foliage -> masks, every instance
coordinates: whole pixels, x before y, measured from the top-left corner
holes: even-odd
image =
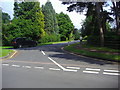
[[[2,23],[6,24],[9,23],[10,23],[10,15],[7,14],[9,13],[6,13],[2,12]]]
[[[61,2],[64,4],[70,4],[67,8],[68,10],[66,11],[72,12],[70,11],[83,12],[86,10],[87,11],[86,14],[86,19],[83,23],[82,28],[82,36],[86,36],[87,35],[89,39],[89,42],[91,38],[91,43],[94,40],[92,40],[95,35],[95,39],[97,35],[98,36],[96,40],[95,40],[96,42],[98,38],[100,38],[99,41],[98,41],[101,46],[104,46],[105,39],[104,38],[105,34],[109,33],[107,32],[110,31],[110,27],[108,23],[114,21],[114,19],[110,17],[110,15],[114,15],[112,13],[107,11],[102,8],[110,5],[107,4],[109,3],[101,2],[73,2],[75,3],[71,2]],[[117,19],[118,15],[119,9],[118,9],[120,4],[119,4],[120,2],[117,3],[116,1],[116,5],[113,1],[113,8],[114,14],[115,14]],[[117,22],[115,23],[119,24],[118,21],[118,20],[116,20]],[[92,37],[93,37],[92,39],[91,37]],[[118,31],[119,33],[119,30]]]
[[[73,32],[74,38],[74,40],[79,40],[80,36],[80,33],[76,27]]]
[[[99,35],[99,33],[97,29],[98,29],[98,26],[95,19],[93,19],[93,16],[89,16],[84,20],[81,31],[82,32],[82,36],[86,36],[87,34],[87,36],[92,35]]]
[[[59,29],[57,20],[55,10],[54,10],[52,5],[50,1],[49,1],[47,2],[46,3],[46,4],[42,6],[42,11],[45,17],[44,16],[45,20],[45,29],[46,33],[52,34],[55,33],[53,34],[58,34],[59,33]]]
[[[19,3],[15,2],[14,13],[14,18],[10,24],[4,25],[3,26],[3,44],[8,45],[10,45],[12,39],[18,37],[28,37],[32,39],[37,41],[42,37],[45,35],[44,26],[44,16],[42,12],[40,7],[40,3],[38,2],[23,2]]]
[[[73,24],[68,15],[63,13],[62,11],[60,14],[57,14],[58,24],[59,28],[59,32],[61,40],[62,41],[73,39],[73,32],[74,28]]]
[[[55,34],[49,34],[45,33],[47,34],[39,40],[39,43],[43,43],[52,42],[56,42],[60,41],[60,36]]]

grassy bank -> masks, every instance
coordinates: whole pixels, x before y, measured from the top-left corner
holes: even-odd
[[[56,44],[68,42],[69,41],[61,41],[57,42],[53,42],[43,43],[38,44],[38,46],[47,45],[52,44]]]
[[[69,46],[64,47],[64,49],[70,52],[71,52],[82,55],[87,56],[98,58],[103,59],[105,59],[117,61],[119,60],[120,62],[120,55],[114,55],[110,53],[104,53],[96,52],[92,52],[88,50],[87,49],[94,49],[94,51],[97,50],[95,51],[100,51],[105,52],[103,51],[110,52],[115,52],[113,53],[117,52],[116,53],[119,51],[120,51],[120,50],[110,49],[111,48],[100,47],[86,46],[82,46],[82,48],[86,48],[86,50],[85,49],[81,49],[75,48],[78,44],[78,43],[74,44],[73,44]]]
[[[13,50],[8,49],[13,47],[9,46],[2,46],[4,47],[0,46],[0,57],[3,57],[8,55],[8,54],[13,52]]]

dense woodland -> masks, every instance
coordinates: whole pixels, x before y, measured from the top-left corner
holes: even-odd
[[[12,39],[16,38],[17,37],[27,37],[40,43],[51,42],[59,41],[74,40],[74,39],[77,40],[81,36],[85,39],[87,40],[86,44],[93,45],[111,47],[113,48],[116,47],[118,48],[120,44],[119,45],[120,33],[120,2],[110,2],[112,3],[111,7],[111,11],[108,12],[108,11],[104,9],[104,7],[108,7],[110,5],[108,3],[102,2],[62,2],[63,5],[69,5],[68,9],[66,10],[70,12],[75,11],[79,13],[86,11],[86,18],[83,22],[82,27],[80,30],[76,29],[73,24],[68,15],[62,12],[58,14],[59,13],[56,13],[50,1],[49,0],[46,4],[41,7],[39,2],[15,2],[14,5],[14,18],[11,20],[9,15],[6,13],[2,12],[2,35],[3,45],[10,45]],[[111,27],[111,23],[113,23],[114,21],[115,23],[114,27]]]

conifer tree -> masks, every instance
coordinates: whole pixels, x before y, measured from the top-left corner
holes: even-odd
[[[50,34],[58,34],[59,30],[58,24],[55,11],[53,8],[53,7],[50,1],[48,0],[44,6],[42,6],[42,11],[45,17],[45,31]]]

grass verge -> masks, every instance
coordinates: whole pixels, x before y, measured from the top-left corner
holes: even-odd
[[[9,46],[0,46],[0,57],[3,57],[8,55],[8,54],[13,52],[13,50],[8,49],[13,47]]]
[[[38,44],[38,46],[46,45],[53,44],[65,43],[69,41],[61,41],[59,42],[54,42],[42,43]]]
[[[76,44],[77,45],[79,44],[77,43],[75,44],[74,44],[64,47],[64,50],[66,50],[73,53],[81,55],[88,56],[96,58],[104,59],[116,61],[120,61],[120,55],[115,55],[108,53],[102,53],[96,52],[92,52],[85,50],[75,48]],[[104,50],[117,52],[120,50],[111,49],[107,48],[102,47],[104,48],[100,47],[96,47],[88,46],[88,48],[94,49],[93,48],[98,50],[102,50],[106,49]],[[87,47],[86,45],[85,48],[87,48]],[[83,47],[83,48],[84,48],[85,47]]]

